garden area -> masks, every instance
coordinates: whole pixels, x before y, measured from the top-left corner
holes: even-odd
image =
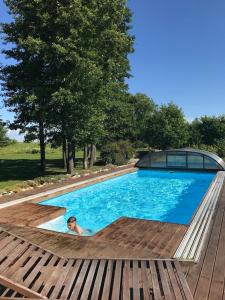
[[[78,1],[59,2],[51,1],[22,1],[22,3],[6,0],[5,4],[10,14],[11,21],[2,24],[2,38],[4,45],[2,52],[5,58],[0,70],[2,101],[6,109],[13,113],[14,119],[9,122],[0,115],[0,190],[16,189],[18,185],[26,185],[25,181],[35,180],[40,184],[46,181],[96,170],[108,165],[124,165],[135,156],[138,149],[150,150],[154,151],[175,148],[192,147],[217,153],[221,157],[225,157],[225,116],[203,116],[190,122],[186,120],[185,113],[176,103],[158,104],[150,97],[143,93],[131,94],[126,81],[131,77],[129,56],[134,52],[135,38],[131,33],[132,14],[125,1],[91,1],[85,3]],[[23,132],[25,144],[10,140],[7,136],[8,129]]]

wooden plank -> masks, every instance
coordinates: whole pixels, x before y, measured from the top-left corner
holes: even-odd
[[[29,298],[46,299],[46,298],[41,296],[40,294],[36,293],[33,291],[27,288],[26,287],[14,282],[11,280],[5,277],[0,274],[0,284],[1,284]]]
[[[83,262],[83,260],[79,259],[77,260],[76,261],[74,267],[71,268],[70,271],[67,276],[64,282],[64,285],[65,287],[62,294],[60,298],[63,299],[67,299],[75,279],[79,276],[79,269],[80,269]]]
[[[154,299],[157,300],[163,299],[162,298],[162,296],[159,284],[158,277],[155,265],[155,262],[153,261],[149,261],[150,268],[151,272],[151,277],[153,288]],[[150,282],[150,277],[149,280]],[[147,274],[148,276],[148,273]]]
[[[4,272],[6,268],[8,268],[11,263],[16,260],[16,258],[23,254],[28,248],[29,247],[29,243],[24,242],[23,244],[21,243],[11,251],[10,255],[7,258],[0,266],[0,273],[2,273]]]
[[[0,299],[3,300],[12,300],[12,298],[10,297],[1,297]],[[19,300],[24,299],[24,298],[18,297],[14,297],[13,300]],[[36,300],[39,298],[32,298],[28,297],[30,298],[25,298],[27,300]]]
[[[123,218],[108,227],[105,234],[99,235],[97,234],[91,237],[84,237],[72,236],[67,234],[53,233],[42,229],[27,227],[17,227],[13,225],[5,225],[8,230],[12,230],[17,234],[24,236],[26,240],[28,240],[61,256],[79,258],[103,258],[107,257],[108,259],[123,258],[131,259],[129,258],[146,259],[169,258],[173,256],[174,250],[183,237],[186,230],[186,226],[173,224],[169,224],[156,221],[151,221],[128,218]],[[160,240],[164,240],[162,244],[156,247]],[[171,245],[171,235],[174,242]],[[181,228],[181,230],[177,230],[177,228]]]
[[[215,250],[218,246],[222,221],[223,215],[223,211],[219,211],[217,215],[214,226],[213,227],[212,233],[210,237],[210,242],[207,248],[207,250],[203,266],[200,275],[197,288],[195,293],[196,297],[200,297],[207,298],[207,296],[209,292],[214,265],[216,256],[216,252]]]
[[[213,224],[208,233],[207,232],[207,237],[201,253],[200,260],[199,259],[198,263],[194,264],[187,269],[186,275],[188,284],[193,295],[195,295],[196,287],[197,289],[198,282],[201,272],[205,259],[205,258],[207,251],[208,246],[210,242],[210,238],[214,224]]]
[[[85,276],[87,273],[89,267],[91,263],[91,261],[89,260],[85,260],[80,271],[79,276],[77,280],[74,288],[71,295],[71,299],[78,299],[78,295],[80,294],[82,285],[83,285]]]
[[[15,237],[11,235],[8,235],[8,236],[4,238],[1,242],[0,247],[0,251],[3,251],[7,245],[11,244],[15,239]]]
[[[51,265],[46,267],[44,267],[40,270],[42,273],[42,274],[38,280],[40,285],[40,283],[44,285],[44,287],[42,291],[41,290],[42,295],[48,296],[48,293],[51,288],[51,287],[56,286],[58,279],[63,273],[63,265],[65,264],[66,260],[64,259],[60,259],[59,263],[53,268],[50,267],[54,265],[54,260],[51,260]],[[55,262],[58,258],[56,256]],[[35,287],[32,288],[35,290]]]
[[[123,279],[122,284],[123,300],[128,299],[130,299],[130,284],[129,280],[130,268],[130,260],[125,260],[124,265]]]
[[[224,213],[221,227],[220,236],[217,252],[216,257],[211,284],[209,294],[209,299],[223,299],[224,295],[225,281],[225,254],[224,256],[225,250],[225,215]]]
[[[136,261],[133,261],[133,267],[132,271],[133,285],[132,284],[133,291],[133,295],[134,299],[139,299],[140,297],[138,282],[138,261],[134,260]]]
[[[107,300],[108,300],[110,295],[109,292],[110,294],[110,289],[112,277],[113,267],[114,261],[110,260],[109,259],[107,267],[106,276],[103,289],[102,295],[102,299]]]
[[[45,255],[45,251],[43,249],[39,249],[33,253],[31,259],[27,262],[26,262],[25,266],[19,268],[12,276],[13,280],[20,282],[24,276],[28,271],[30,269],[34,266],[36,262],[39,258],[44,256]]]
[[[23,265],[25,261],[29,258],[30,254],[34,253],[34,251],[38,248],[35,246],[29,245],[29,249],[27,249],[27,251],[23,253],[17,261],[7,269],[3,272],[1,273],[5,276],[9,278],[11,278],[14,273]]]
[[[182,271],[181,267],[178,261],[175,261],[173,262],[176,268],[177,273],[182,286],[182,288],[186,297],[187,300],[193,300],[193,296],[188,285],[184,275]]]
[[[121,293],[121,284],[122,268],[122,261],[120,260],[116,260],[118,261],[115,261],[116,266],[115,267],[114,279],[113,284],[112,294],[111,298],[112,300],[116,300],[120,299]]]
[[[1,231],[0,238],[0,250],[2,248],[1,245],[5,239],[6,238],[10,236],[9,234],[3,231]]]
[[[23,203],[14,205],[9,207],[3,208],[0,211],[0,223],[5,224],[10,223],[8,222],[15,224],[25,226],[23,225],[33,226],[37,226],[47,221],[49,221],[62,215],[65,213],[65,208],[59,207],[49,206],[45,206],[34,203],[29,202],[25,202]]]
[[[89,299],[89,297],[91,286],[94,281],[95,278],[94,278],[96,271],[96,269],[98,264],[98,260],[93,260],[91,263],[90,269],[89,269],[87,278],[86,278],[81,297],[83,299]]]
[[[2,297],[6,297],[9,292],[11,294],[12,293],[12,289],[8,288],[6,288],[0,296],[1,296],[0,299],[2,299]]]
[[[162,261],[158,261],[157,263],[159,271],[161,282],[163,290],[164,295],[167,300],[174,300],[174,298],[171,292],[166,276],[164,266]]]
[[[146,226],[145,231],[142,232],[142,234],[139,244],[138,242],[136,246],[134,246],[134,249],[142,249],[147,248],[148,245],[152,243],[149,242],[152,241],[158,233],[162,224],[161,222],[157,222],[151,221],[151,225],[148,223],[146,223]]]
[[[53,269],[56,269],[56,267],[52,268],[59,259],[57,256],[52,256],[50,260],[47,259],[39,262],[36,266],[34,271],[30,274],[24,282],[29,286],[32,282],[39,271],[41,273],[40,277],[36,280],[32,287],[32,289],[38,291],[42,285],[46,286],[45,285],[47,279],[54,280],[54,273]],[[42,294],[47,296],[48,290],[46,293],[46,289],[48,289],[48,284],[47,286],[44,293],[42,289],[42,291],[41,292]],[[52,275],[53,273],[53,277]]]
[[[101,258],[100,262],[96,278],[95,283],[91,297],[92,300],[98,300],[99,298],[100,289],[102,284],[103,276],[106,264],[106,260],[102,259]]]
[[[161,249],[160,254],[161,257],[170,257],[172,252],[174,255],[179,245],[181,240],[180,239],[181,236],[184,236],[187,230],[187,226],[186,228],[182,226],[180,227],[174,228],[174,231],[172,237],[166,242],[165,246]]]
[[[70,272],[72,268],[72,266],[74,262],[75,261],[71,259],[66,263],[68,264],[64,267],[63,268],[62,272],[60,272],[60,275],[57,282],[56,281],[55,287],[51,295],[51,297],[52,299],[57,298],[66,278],[68,274],[71,274],[71,272]]]
[[[180,288],[176,279],[176,277],[174,273],[173,267],[172,266],[171,261],[165,261],[166,265],[170,280],[173,290],[175,297],[176,300],[182,300],[183,298],[183,296],[182,296]]]
[[[11,242],[5,247],[1,250],[1,258],[2,260],[5,256],[6,258],[8,254],[12,251],[20,244],[21,244],[21,240],[17,239],[15,240],[14,240]]]
[[[152,280],[150,268],[147,267],[147,261],[143,261],[142,259],[141,264],[141,275],[142,279],[143,291],[144,299],[153,299],[153,294],[151,294],[151,290],[153,293],[153,289]]]
[[[30,285],[36,276],[40,269],[52,256],[50,253],[46,252],[41,258],[41,259],[36,265],[34,264],[38,261],[37,260],[33,261],[32,268],[32,272],[28,275],[26,279],[24,280],[22,276],[21,281],[22,282],[28,286]],[[27,273],[23,273],[24,276]],[[33,256],[31,259],[32,262],[33,258]],[[28,269],[28,273],[29,271],[31,269]],[[34,265],[34,269],[33,267]]]

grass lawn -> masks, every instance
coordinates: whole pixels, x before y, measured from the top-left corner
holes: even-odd
[[[61,148],[55,149],[50,148],[50,146],[47,146],[46,153],[46,170],[44,173],[40,171],[39,164],[39,153],[32,154],[32,150],[34,152],[39,149],[38,144],[34,143],[16,143],[6,147],[0,148],[0,190],[4,190],[6,188],[11,187],[26,180],[31,180],[38,177],[43,176],[51,176],[55,175],[66,174],[66,173],[63,167],[62,157],[62,153]],[[76,172],[83,172],[82,167],[82,158],[83,154],[80,150],[76,154]],[[99,166],[95,166],[94,169],[100,168]]]

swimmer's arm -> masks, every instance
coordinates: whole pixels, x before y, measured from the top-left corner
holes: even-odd
[[[84,232],[84,231],[81,227],[77,225],[76,227],[78,235],[82,235]]]

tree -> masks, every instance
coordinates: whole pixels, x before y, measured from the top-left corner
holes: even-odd
[[[0,117],[0,147],[5,146],[10,142],[10,140],[7,136],[7,130],[5,126],[5,124]]]
[[[29,131],[29,135],[39,139],[40,143],[41,167],[43,171],[45,167],[45,153],[46,133],[48,120],[49,102],[52,93],[57,85],[57,62],[51,50],[54,46],[54,41],[52,38],[58,30],[54,20],[57,15],[57,6],[55,1],[48,2],[44,1],[27,1],[23,0],[17,1],[9,0],[5,0],[5,3],[8,7],[13,18],[11,22],[2,24],[2,30],[4,34],[4,39],[6,43],[10,43],[10,48],[3,51],[7,58],[14,59],[14,64],[4,66],[1,71],[1,78],[4,82],[5,96],[6,96],[5,103],[15,114],[15,121],[11,126],[15,129],[19,128],[23,132]]]
[[[71,20],[81,15],[83,17],[78,28],[73,28],[75,40],[71,37],[62,39],[58,42],[58,48],[64,52],[70,61],[69,67],[63,66],[63,72],[67,71],[64,75],[63,92],[65,96],[61,96],[62,89],[54,94],[53,98],[59,110],[58,119],[56,123],[60,124],[62,117],[66,114],[62,126],[62,134],[67,140],[68,150],[72,144],[78,144],[84,146],[84,167],[87,167],[87,150],[89,144],[93,150],[96,144],[106,135],[104,123],[106,116],[109,112],[107,107],[111,105],[111,96],[109,91],[114,90],[126,89],[124,81],[125,77],[129,76],[129,62],[127,57],[128,53],[133,51],[132,45],[134,39],[128,34],[130,18],[130,13],[126,6],[126,1],[120,1],[116,0],[112,1],[98,1],[82,2],[81,11],[79,15],[70,7],[67,13],[67,19]],[[72,159],[71,155],[67,155],[70,162],[70,167],[68,171],[71,173],[73,168]],[[63,63],[64,57],[59,55],[58,59],[59,65]],[[93,164],[93,155],[94,151],[91,151],[90,166]],[[79,42],[77,45],[77,38]]]
[[[67,170],[70,174],[73,170],[72,155],[74,142],[78,142],[77,133],[81,130],[87,129],[87,138],[93,135],[96,130],[96,126],[92,125],[92,135],[88,124],[93,124],[93,118],[96,124],[100,123],[102,119],[101,108],[95,117],[90,113],[101,107],[102,101],[102,91],[111,83],[122,84],[129,71],[129,62],[126,55],[132,51],[133,38],[128,34],[130,19],[130,14],[125,0],[103,1],[99,0],[91,1],[74,0],[62,1],[47,1],[5,0],[6,5],[8,6],[13,17],[13,21],[8,24],[3,24],[3,31],[5,35],[5,41],[13,44],[12,48],[4,50],[6,56],[15,60],[15,65],[4,66],[1,73],[5,88],[6,104],[17,115],[13,126],[24,131],[29,129],[29,137],[38,137],[40,141],[41,153],[41,164],[44,169],[46,137],[50,136],[54,141],[54,134],[58,137],[61,130],[62,143],[67,142]]]
[[[153,100],[146,95],[141,93],[138,93],[134,95],[130,95],[129,100],[129,105],[131,105],[132,127],[132,131],[130,137],[132,141],[137,143],[138,141],[142,142],[146,142],[145,138],[146,136],[147,125],[150,121],[155,111],[156,107],[156,105]]]
[[[106,97],[107,99],[107,103],[105,111],[106,117],[104,121],[105,134],[102,140],[102,145],[107,143],[112,142],[119,140],[124,140],[129,139],[130,134],[132,130],[132,111],[131,106],[129,103],[129,95],[125,89],[121,87],[122,88],[114,88],[108,89]]]
[[[197,145],[197,146],[201,145],[203,140],[202,133],[200,132],[200,128],[201,122],[197,118],[193,120],[191,124],[189,124],[190,138],[189,143],[192,145]]]
[[[200,118],[195,120],[192,124],[192,128],[195,128],[195,131],[201,139],[201,144],[211,145],[215,145],[216,144],[218,140],[223,140],[225,137],[225,115],[222,115],[217,117],[215,116],[204,116]],[[196,140],[192,142],[196,143]]]
[[[187,145],[188,139],[188,126],[187,122],[184,117],[182,110],[178,106],[173,103],[169,103],[168,105],[163,105],[157,108],[150,121],[149,120],[148,128],[146,132],[147,134],[147,138],[149,145],[160,149],[177,148]]]

